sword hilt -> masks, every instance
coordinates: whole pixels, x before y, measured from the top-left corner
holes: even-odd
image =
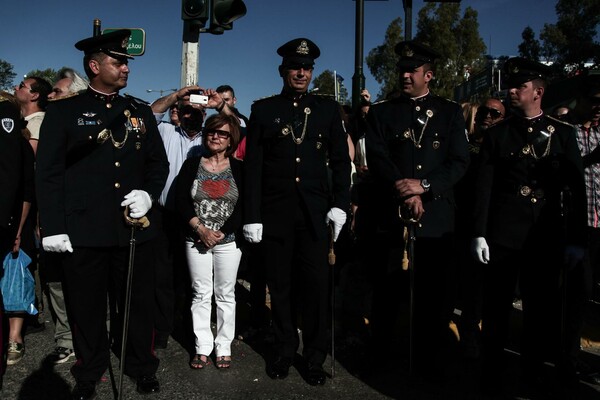
[[[139,229],[143,229],[147,228],[150,224],[150,223],[149,219],[145,216],[144,216],[140,218],[134,218],[130,216],[129,215],[129,206],[126,206],[124,211],[124,215],[125,221],[128,225]]]

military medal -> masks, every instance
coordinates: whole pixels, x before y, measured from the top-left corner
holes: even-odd
[[[436,150],[440,147],[440,142],[436,140],[437,141],[433,141],[432,145],[433,149],[437,149]]]
[[[97,140],[97,142],[101,144],[105,142],[108,138],[112,136],[112,135],[111,131],[107,129],[103,129],[98,135]]]
[[[527,155],[530,154],[530,146],[529,144],[525,146],[524,146],[521,151],[523,155]]]
[[[287,136],[290,132],[290,127],[291,126],[287,125],[283,128],[282,127],[282,132],[281,130],[282,135]]]
[[[411,135],[411,131],[409,130],[405,130],[403,134],[404,138],[408,139],[408,137],[409,139]]]
[[[141,148],[141,144],[140,142],[136,142],[135,145],[136,150],[140,150]]]
[[[427,117],[430,118],[433,116],[433,111],[428,109],[426,112]]]
[[[316,148],[319,149],[321,149],[322,145],[322,144],[321,142],[317,142],[316,144]]]
[[[526,186],[521,186],[521,187],[519,191],[521,195],[525,197],[530,195],[532,191],[530,187]]]

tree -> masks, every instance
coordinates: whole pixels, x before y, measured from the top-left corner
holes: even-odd
[[[393,93],[398,88],[399,78],[396,65],[398,58],[394,51],[395,45],[403,40],[402,31],[402,22],[401,18],[396,18],[391,22],[386,31],[383,44],[372,49],[366,57],[366,63],[371,73],[377,82],[382,85],[378,94],[377,98],[384,98],[389,94]]]
[[[10,89],[13,85],[14,78],[16,77],[16,73],[13,70],[13,65],[4,60],[0,59],[0,89],[5,90]]]
[[[313,80],[313,90],[318,89],[318,94],[323,95],[335,96],[334,73],[330,70],[325,70],[318,76]],[[348,94],[347,90],[343,85],[341,81],[344,79],[337,75],[338,81],[338,101],[342,104],[348,104]]]
[[[535,34],[533,30],[529,25],[522,31],[522,36],[523,42],[518,46],[519,54],[522,57],[533,60],[538,61],[540,60],[541,47],[539,41],[535,38]]]
[[[563,70],[570,65],[574,66],[578,69],[582,68],[584,63],[593,59],[596,63],[600,63],[600,43],[594,40],[600,23],[600,2],[596,0],[558,0],[555,9],[558,18],[556,24],[545,24],[540,34],[540,38],[543,42],[542,55],[549,61],[554,61],[557,65],[557,70]]]
[[[485,53],[486,47],[479,33],[478,12],[471,7],[467,7],[460,19],[460,3],[427,3],[419,12],[415,39],[430,46],[440,53],[441,57],[436,63],[435,78],[431,85],[437,94],[452,99],[454,95],[454,88],[463,83],[469,72],[483,69],[486,64]]]
[[[29,77],[34,76],[46,79],[52,86],[55,82],[56,84],[56,79],[59,73],[55,70],[50,68],[48,68],[44,70],[33,70],[27,73],[26,76]]]

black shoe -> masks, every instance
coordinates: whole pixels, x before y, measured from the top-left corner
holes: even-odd
[[[72,400],[93,400],[96,396],[96,390],[95,392],[96,382],[94,381],[78,381],[75,386],[72,392]]]
[[[160,391],[160,385],[158,380],[155,374],[150,375],[144,375],[137,378],[137,392],[141,394],[145,394],[156,393]]]
[[[292,359],[285,357],[279,357],[275,362],[267,366],[266,371],[268,376],[273,379],[285,379],[289,373],[289,369],[292,364]]]
[[[307,383],[313,386],[324,385],[326,380],[326,374],[321,365],[316,365],[308,364],[308,369],[306,379]]]

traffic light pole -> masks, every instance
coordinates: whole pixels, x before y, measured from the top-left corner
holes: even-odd
[[[355,40],[355,68],[352,80],[352,109],[357,110],[360,106],[360,93],[365,85],[365,77],[363,71],[363,51],[364,13],[364,0],[356,0]]]
[[[199,26],[184,20],[183,29],[182,62],[181,65],[181,87],[198,84],[198,69],[199,47]]]

